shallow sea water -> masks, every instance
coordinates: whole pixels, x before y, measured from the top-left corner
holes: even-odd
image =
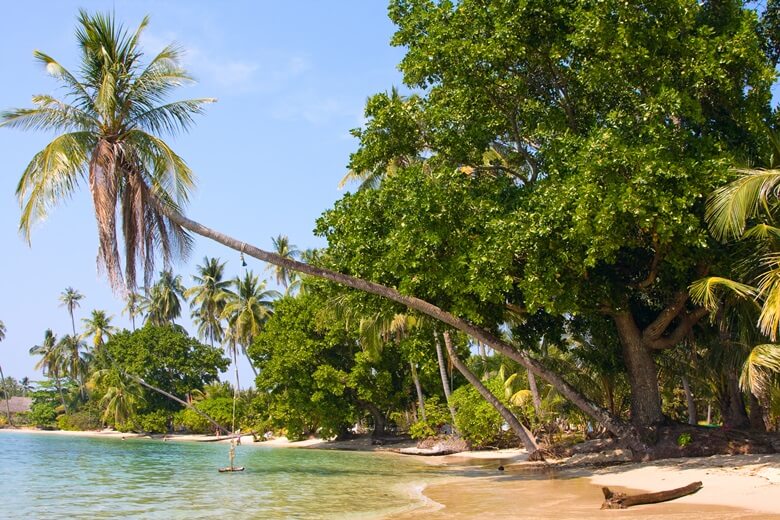
[[[419,490],[423,483],[438,479],[445,472],[410,459],[388,455],[318,450],[267,448],[241,445],[237,452],[237,464],[247,467],[243,473],[219,474],[216,469],[227,464],[228,446],[224,444],[149,441],[141,439],[102,439],[22,433],[2,433],[0,442],[0,518],[112,518],[189,519],[208,518],[321,519],[376,518],[418,507],[422,500]]]

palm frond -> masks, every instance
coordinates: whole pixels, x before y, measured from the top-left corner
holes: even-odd
[[[721,295],[718,289],[725,289],[732,292],[741,298],[751,298],[756,296],[757,291],[754,287],[722,277],[707,277],[696,281],[689,286],[689,293],[693,302],[706,308],[712,311],[716,310],[720,302]]]
[[[768,209],[770,195],[777,197],[780,180],[780,170],[748,170],[742,169],[737,171],[743,176],[717,190],[711,195],[708,201],[705,217],[713,234],[720,240],[742,236],[748,219],[755,216],[761,208]]]
[[[773,373],[780,373],[780,345],[774,344],[762,344],[754,347],[745,361],[741,373],[739,383],[741,388],[746,391],[750,391],[755,395],[761,395],[766,391],[770,378]]]

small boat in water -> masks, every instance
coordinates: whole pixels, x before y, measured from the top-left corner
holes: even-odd
[[[232,466],[228,466],[230,467],[219,468],[218,470],[220,473],[227,472],[237,472],[244,471],[245,467]]]

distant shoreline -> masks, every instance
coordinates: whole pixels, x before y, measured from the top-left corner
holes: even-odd
[[[397,519],[409,519],[424,512],[427,519],[446,518],[453,513],[466,514],[481,501],[491,504],[491,508],[481,511],[493,518],[507,518],[518,513],[517,504],[518,492],[532,488],[546,489],[546,482],[575,489],[580,507],[584,504],[596,515],[601,502],[599,486],[622,489],[657,491],[678,487],[700,480],[705,486],[698,493],[664,504],[633,507],[628,512],[645,512],[640,516],[699,512],[713,518],[730,518],[780,518],[780,454],[762,455],[720,455],[700,458],[670,459],[641,464],[633,463],[600,468],[552,465],[553,479],[538,477],[544,466],[525,462],[525,451],[521,449],[465,452],[437,457],[406,455],[433,465],[454,469],[453,476],[420,487],[415,491],[424,497],[426,506],[390,516]],[[373,446],[367,437],[337,442],[314,439],[292,442],[283,437],[261,442],[252,442],[252,436],[244,436],[242,445],[258,447],[324,449],[387,453],[396,453],[398,446]],[[153,436],[108,430],[96,431],[78,431],[19,429],[2,429],[0,432],[98,438],[164,440],[162,435]],[[165,440],[177,442],[228,442],[208,435],[174,434],[166,436]],[[505,466],[505,472],[492,471],[492,464]],[[575,511],[566,512],[565,508],[555,510],[564,518]],[[586,482],[591,485],[576,487],[576,482]],[[539,511],[540,518],[546,518],[543,511]]]

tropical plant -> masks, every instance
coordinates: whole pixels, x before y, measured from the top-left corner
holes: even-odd
[[[6,385],[5,378],[2,371],[2,367],[0,364],[0,382],[2,382],[3,388],[4,399],[6,402],[6,412],[8,424],[12,425],[11,412],[10,413],[9,394]],[[4,322],[0,319],[0,343],[5,339],[6,332],[6,328]]]
[[[198,274],[192,276],[195,285],[184,292],[184,296],[189,299],[192,310],[192,317],[198,328],[198,333],[201,338],[208,339],[211,345],[222,340],[224,335],[223,319],[222,315],[228,298],[231,292],[229,288],[231,281],[223,279],[225,263],[220,263],[217,258],[204,257],[203,264],[196,267]]]
[[[52,208],[66,199],[80,186],[82,177],[87,175],[99,232],[98,264],[105,269],[113,287],[118,290],[135,286],[137,265],[143,269],[145,283],[151,280],[156,252],[160,252],[165,260],[188,253],[191,242],[187,233],[167,216],[165,210],[179,211],[186,202],[194,183],[192,172],[181,158],[160,138],[160,134],[174,135],[188,128],[211,98],[164,102],[170,91],[193,80],[179,65],[182,50],[174,45],[166,46],[146,64],[142,63],[143,53],[139,47],[139,38],[150,20],[146,16],[133,33],[128,31],[111,16],[80,11],[76,35],[81,55],[79,74],[75,76],[49,55],[36,50],[35,57],[66,88],[64,101],[48,95],[33,96],[34,107],[2,112],[0,125],[28,130],[52,131],[60,134],[35,155],[23,174],[16,191],[22,207],[20,230],[29,241],[32,226],[47,216]],[[125,255],[124,278],[118,251],[116,214],[121,215]]]
[[[144,308],[146,315],[146,321],[151,324],[159,326],[167,324],[173,324],[176,318],[181,315],[181,303],[180,298],[184,298],[185,289],[180,275],[173,276],[172,271],[166,269],[160,272],[160,278],[151,288],[147,299],[146,299]]]
[[[85,297],[75,289],[71,287],[67,287],[61,294],[59,298],[62,306],[66,307],[71,319],[72,325],[72,332],[75,337],[76,334],[74,312],[80,305],[80,301]]]
[[[29,351],[30,355],[39,355],[41,357],[35,366],[35,370],[42,370],[43,374],[54,379],[55,386],[60,397],[61,403],[64,409],[66,405],[60,377],[63,375],[64,363],[64,356],[56,337],[50,329],[46,329],[43,342],[39,345],[31,347]]]
[[[85,396],[85,390],[84,386],[87,369],[87,363],[85,359],[85,344],[78,336],[72,335],[64,335],[57,343],[55,348],[58,350],[62,365],[63,374],[68,376],[74,382],[78,384],[80,393],[83,399]]]
[[[103,369],[95,371],[89,383],[99,389],[99,393],[103,395],[98,403],[103,409],[102,421],[107,422],[111,421],[115,425],[122,425],[134,419],[137,409],[144,404],[143,389],[137,382],[115,369]]]
[[[97,351],[100,347],[104,345],[107,340],[118,329],[110,324],[112,317],[106,315],[106,312],[102,310],[93,310],[90,318],[85,318],[82,320],[85,326],[85,330],[83,337],[93,337],[93,348]]]
[[[254,339],[261,331],[265,322],[273,313],[273,300],[281,296],[276,290],[266,290],[266,282],[261,280],[249,270],[243,278],[237,277],[233,280],[234,292],[227,295],[227,301],[222,315],[228,322],[229,339],[231,343],[241,345],[243,353],[249,361],[256,377],[258,371],[247,354],[247,349]]]
[[[301,253],[294,244],[289,243],[289,238],[285,235],[279,234],[276,238],[272,237],[273,251],[282,258],[291,259],[295,259],[299,257]],[[274,273],[276,283],[288,289],[290,284],[293,280],[293,272],[284,266],[269,264],[266,268]]]
[[[140,315],[145,304],[145,297],[137,292],[131,290],[127,292],[125,298],[126,304],[122,312],[123,314],[127,314],[131,321],[132,330],[136,329],[135,317]]]

